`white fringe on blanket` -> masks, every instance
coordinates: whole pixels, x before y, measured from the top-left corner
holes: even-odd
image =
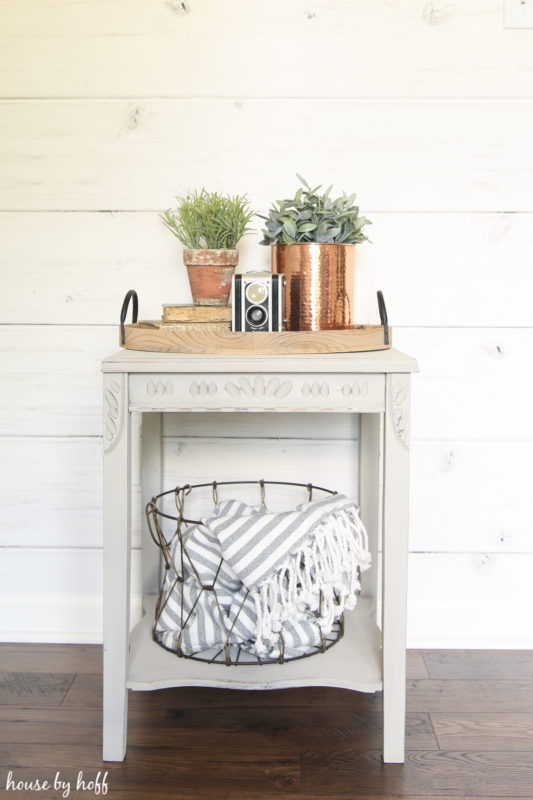
[[[334,513],[315,526],[308,542],[295,553],[289,556],[286,561],[274,574],[262,581],[253,593],[257,617],[255,633],[255,646],[258,655],[264,655],[277,645],[279,634],[287,621],[308,620],[311,614],[323,635],[329,634],[342,613],[355,607],[360,589],[359,573],[370,567],[367,533],[360,519],[355,506]]]

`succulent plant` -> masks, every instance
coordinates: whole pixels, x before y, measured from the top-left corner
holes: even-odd
[[[176,209],[167,209],[160,217],[167,228],[188,249],[213,249],[234,250],[243,235],[251,230],[248,225],[254,215],[246,195],[237,195],[233,196],[207,192],[205,188],[189,195],[178,197]]]
[[[323,194],[317,194],[322,187],[311,188],[305,179],[296,174],[303,186],[296,193],[294,198],[275,202],[269,211],[268,216],[257,215],[267,222],[262,231],[264,237],[260,244],[266,245],[304,243],[339,243],[348,244],[369,240],[363,231],[364,226],[371,224],[368,219],[359,215],[359,207],[355,205],[355,194],[348,196],[344,193],[342,197],[335,199],[330,198],[331,185]]]

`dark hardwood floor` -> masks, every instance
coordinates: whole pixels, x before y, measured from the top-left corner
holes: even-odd
[[[407,756],[405,765],[383,765],[381,755],[381,694],[367,695],[341,690],[316,688],[267,692],[245,692],[191,688],[130,694],[128,753],[123,765],[101,762],[101,647],[85,645],[0,645],[0,798],[91,798],[104,795],[114,800],[177,798],[184,800],[262,799],[351,800],[459,798],[533,798],[533,651],[410,651],[408,655],[407,710]],[[47,780],[62,786],[38,791],[36,783]]]

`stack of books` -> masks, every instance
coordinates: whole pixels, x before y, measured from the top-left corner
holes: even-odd
[[[205,331],[218,330],[231,330],[232,311],[231,306],[212,306],[190,305],[164,304],[162,320],[160,326],[166,328],[174,328],[184,330],[201,330]]]

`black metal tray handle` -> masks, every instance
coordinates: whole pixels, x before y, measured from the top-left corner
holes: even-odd
[[[138,316],[138,296],[135,290],[129,290],[124,299],[121,311],[120,318],[121,344],[125,346],[125,334],[124,325],[129,305],[130,299],[133,299],[132,314],[132,322],[136,324]]]
[[[389,345],[389,335],[388,320],[386,308],[384,299],[382,291],[378,289],[377,294],[378,304],[381,322],[384,328],[384,344]]]

